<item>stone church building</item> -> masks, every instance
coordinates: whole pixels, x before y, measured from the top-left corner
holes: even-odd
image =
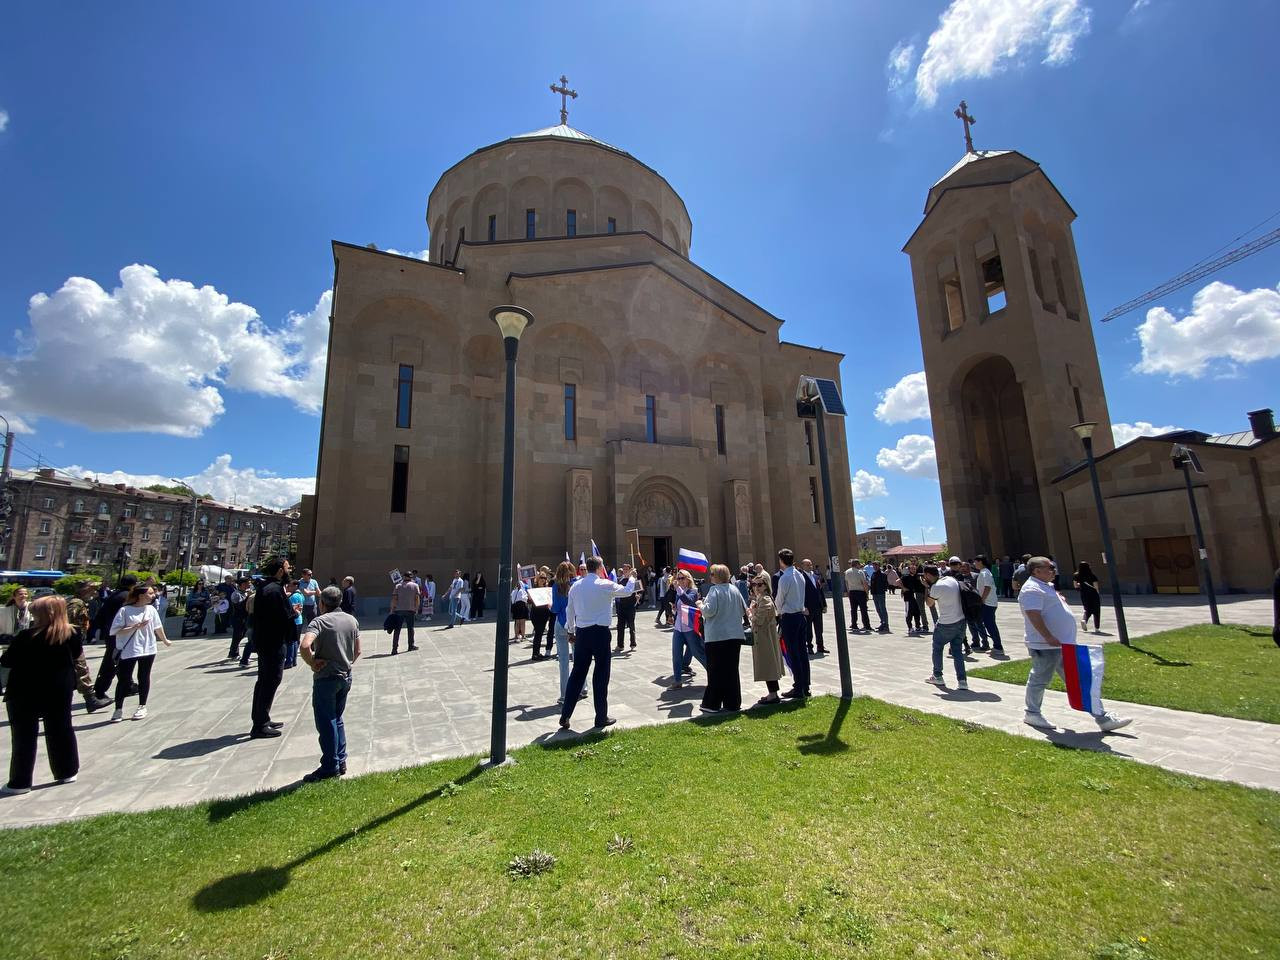
[[[628,153],[562,123],[479,148],[444,172],[427,200],[428,262],[336,241],[334,293],[315,500],[306,506],[299,555],[323,576],[352,574],[368,596],[379,596],[393,568],[413,567],[447,579],[455,568],[482,572],[497,586],[505,364],[501,337],[488,312],[495,304],[518,304],[536,317],[520,341],[517,375],[515,562],[555,564],[568,551],[575,560],[594,538],[609,563],[622,562],[636,548],[649,564],[669,565],[683,546],[732,565],[769,558],[784,545],[818,562],[827,553],[814,424],[797,418],[795,391],[802,374],[839,380],[840,354],[783,341],[782,320],[691,261],[692,223],[683,200],[661,175]],[[828,428],[837,530],[845,548],[854,543],[853,507],[843,421],[832,418]]]
[[[1220,436],[1194,431],[1133,440],[1116,449],[1072,229],[1076,213],[1037,163],[1017,151],[968,151],[927,193],[923,219],[903,249],[910,256],[948,542],[961,555],[1051,553],[1065,572],[1085,559],[1106,582],[1097,512],[1082,445],[1071,425],[1094,421],[1093,445],[1116,553],[1117,572],[1123,592],[1199,592],[1201,588],[1191,515],[1182,474],[1170,461],[1174,441],[1193,447],[1205,469],[1194,481],[1216,587],[1227,590],[1266,590],[1278,565],[1276,520],[1280,518],[1280,449],[1270,409],[1250,413],[1250,431]]]

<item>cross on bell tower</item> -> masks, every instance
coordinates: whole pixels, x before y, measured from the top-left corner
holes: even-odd
[[[562,105],[560,111],[560,125],[567,125],[568,112],[567,111],[567,98],[577,99],[578,95],[576,91],[572,90],[567,87],[567,75],[562,75],[559,79],[559,85],[553,84],[550,86],[551,92],[560,94],[562,98]]]
[[[966,152],[971,154],[975,152],[971,134],[971,124],[976,124],[976,119],[969,115],[966,101],[962,100],[957,108],[954,112],[954,116],[961,120],[964,125],[964,133],[966,145]]]

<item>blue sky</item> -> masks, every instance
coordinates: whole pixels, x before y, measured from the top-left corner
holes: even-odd
[[[694,223],[692,259],[784,319],[784,338],[843,351],[851,462],[864,472],[857,514],[901,527],[909,540],[942,538],[941,507],[928,453],[929,421],[906,381],[885,411],[918,408],[924,417],[885,423],[874,414],[882,396],[922,366],[905,240],[918,223],[926,189],[964,153],[955,102],[968,99],[978,148],[1016,148],[1039,162],[1078,212],[1075,234],[1114,422],[1225,431],[1246,428],[1245,410],[1280,404],[1273,385],[1280,368],[1280,245],[1168,297],[1159,312],[1096,323],[1108,309],[1190,266],[1280,208],[1274,173],[1280,140],[1273,99],[1280,77],[1273,51],[1280,10],[1264,0],[1205,5],[1184,0],[967,0],[872,3],[527,4],[341,4],[27,5],[11,9],[0,45],[0,146],[5,254],[0,272],[0,412],[25,424],[14,463],[46,462],[132,476],[187,476],[219,495],[263,503],[296,498],[314,474],[332,238],[417,252],[426,247],[425,200],[441,171],[478,146],[556,122],[559,102],[546,88],[563,71],[582,96],[571,106],[571,124],[629,151],[664,174],[685,199]]]

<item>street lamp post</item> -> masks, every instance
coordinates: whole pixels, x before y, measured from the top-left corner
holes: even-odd
[[[1183,473],[1192,515],[1202,573],[1205,582],[1212,623],[1217,626],[1221,624],[1217,603],[1198,507],[1191,479],[1191,471],[1203,472],[1198,460],[1193,452],[1186,445],[1174,444],[1173,462]]]
[[[1100,526],[1103,545],[1103,560],[1108,570],[1118,633],[1121,643],[1128,646],[1129,642],[1109,526],[1093,453],[1092,436],[1097,422],[1082,422],[1073,425],[1072,429],[1080,439],[1084,448],[1089,469]]]
[[[509,606],[506,601],[512,590],[512,565],[514,489],[515,377],[517,355],[521,335],[534,321],[533,315],[521,307],[510,305],[502,305],[491,308],[489,316],[497,325],[503,338],[506,364],[502,498],[497,613],[496,620],[490,765],[507,764],[507,705],[509,645]]]
[[[195,537],[196,514],[198,497],[194,489],[183,481],[176,478],[170,478],[171,482],[188,490],[191,494],[191,521],[188,533],[180,595],[185,603],[187,592],[186,574],[190,569]]]
[[[801,417],[815,417],[819,449],[820,476],[823,492],[823,506],[826,524],[827,550],[831,567],[832,583],[838,577],[843,578],[838,551],[829,468],[829,463],[825,429],[825,419],[828,403],[838,403],[840,409],[829,411],[843,416],[844,408],[838,396],[830,397],[821,395],[816,378],[802,376],[797,393],[797,409]],[[851,700],[853,696],[850,661],[842,597],[833,592],[833,606],[836,631],[836,641],[842,700]],[[831,391],[835,389],[834,382],[829,382]]]

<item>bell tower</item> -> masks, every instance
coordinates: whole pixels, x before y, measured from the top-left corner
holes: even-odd
[[[1064,508],[1051,489],[1051,480],[1084,458],[1071,424],[1096,420],[1095,451],[1099,455],[1113,448],[1110,420],[1072,233],[1073,210],[1036,162],[1015,151],[970,151],[928,191],[923,220],[903,248],[910,258],[949,547],[960,554],[983,552],[998,556],[1049,552],[1062,559],[1072,555]],[[962,105],[967,131],[973,120]]]

